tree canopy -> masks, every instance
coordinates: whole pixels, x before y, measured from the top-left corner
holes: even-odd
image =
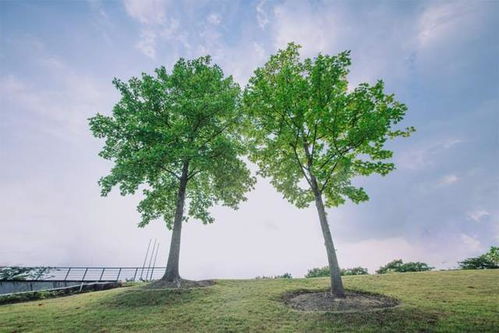
[[[378,274],[382,274],[398,272],[398,273],[411,272],[431,271],[434,268],[423,262],[410,262],[404,263],[401,259],[397,259],[392,261],[381,267],[375,272]]]
[[[99,155],[104,158],[113,161],[114,165],[109,175],[101,178],[102,195],[107,195],[114,186],[118,186],[122,195],[133,194],[143,185],[144,198],[137,207],[142,217],[139,226],[144,226],[154,219],[163,218],[168,228],[172,228],[176,210],[176,204],[179,181],[184,173],[188,179],[186,193],[189,204],[188,212],[184,218],[191,217],[210,224],[213,220],[207,209],[218,203],[234,208],[244,199],[245,192],[252,187],[255,181],[240,156],[245,152],[239,133],[240,118],[237,108],[241,89],[231,76],[225,77],[220,67],[211,63],[210,56],[189,60],[179,59],[170,74],[165,67],[156,68],[154,76],[143,73],[140,78],[133,78],[126,82],[116,79],[112,82],[121,94],[121,100],[115,105],[111,117],[99,114],[90,119],[90,127],[96,137],[105,139],[105,145]]]
[[[477,257],[468,258],[458,263],[461,269],[499,269],[499,247],[492,246],[487,253],[481,255]]]
[[[271,178],[272,184],[292,203],[299,207],[307,207],[314,199],[312,177],[316,179],[318,191],[324,195],[326,207],[338,206],[349,199],[357,203],[369,199],[365,191],[352,185],[351,181],[354,176],[365,176],[375,173],[385,175],[394,169],[394,163],[385,161],[394,154],[383,146],[387,140],[399,136],[408,136],[414,129],[397,130],[391,127],[403,119],[407,106],[395,100],[394,94],[384,94],[384,82],[380,80],[373,85],[363,83],[353,89],[349,89],[347,78],[351,62],[349,50],[334,56],[320,54],[312,59],[299,60],[299,45],[290,43],[287,48],[272,56],[264,66],[256,70],[244,94],[244,106],[250,123],[251,159],[259,165],[261,175]]]

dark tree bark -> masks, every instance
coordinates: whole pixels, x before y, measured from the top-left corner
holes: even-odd
[[[169,255],[165,274],[162,279],[171,282],[180,282],[181,279],[179,273],[179,261],[181,237],[182,222],[184,210],[185,196],[188,178],[188,162],[185,162],[183,166],[182,174],[180,178],[177,196],[176,210],[171,241]]]
[[[335,249],[327,219],[327,214],[326,214],[321,194],[316,180],[314,176],[310,174],[310,179],[315,198],[316,207],[319,215],[320,223],[325,243],[327,254],[330,272],[331,292],[333,296],[340,298],[344,298],[345,294],[342,282],[340,269],[338,263]]]

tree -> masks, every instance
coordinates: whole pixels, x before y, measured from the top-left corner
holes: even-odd
[[[373,85],[363,83],[349,92],[347,78],[350,56],[349,52],[342,52],[335,56],[319,55],[312,59],[299,60],[299,45],[290,43],[285,50],[281,50],[262,67],[256,69],[244,92],[243,105],[246,114],[248,140],[251,147],[250,159],[258,165],[260,174],[271,179],[271,183],[286,199],[299,208],[304,208],[315,202],[326,247],[333,296],[345,297],[335,250],[328,223],[325,208],[338,206],[349,199],[356,203],[369,199],[365,191],[352,185],[351,178],[361,175],[365,176],[375,173],[385,175],[394,169],[394,164],[384,161],[392,156],[392,152],[384,148],[385,142],[391,138],[410,135],[414,128],[395,130],[391,127],[402,120],[407,108],[391,95],[384,94],[384,83],[380,81]]]
[[[42,277],[48,277],[47,275],[50,271],[52,267],[30,267],[8,266],[0,267],[0,280],[25,280],[38,279]]]
[[[111,173],[99,180],[103,197],[117,184],[122,195],[134,194],[142,185],[144,198],[137,207],[142,217],[138,227],[143,227],[153,220],[163,218],[168,229],[173,230],[166,272],[162,279],[180,287],[179,259],[182,222],[192,217],[206,224],[214,221],[208,209],[217,203],[237,209],[237,204],[246,199],[243,195],[254,186],[255,180],[240,157],[246,152],[239,133],[240,117],[237,108],[240,97],[240,89],[231,76],[225,77],[220,67],[212,64],[210,57],[206,56],[191,60],[180,59],[169,74],[164,67],[156,68],[154,76],[143,73],[141,78],[132,78],[127,83],[115,78],[113,82],[121,94],[121,99],[115,106],[111,116],[97,115],[89,119],[91,131],[98,138],[105,138],[105,145],[99,155],[114,162]],[[186,200],[188,204],[187,214],[183,214]]]
[[[458,263],[461,269],[499,269],[499,247],[492,246],[487,253],[484,254],[477,257],[468,258]]]
[[[413,272],[430,271],[435,267],[431,267],[427,264],[422,262],[411,262],[403,263],[402,259],[398,259],[392,261],[381,267],[376,271],[377,274],[381,274],[397,272],[401,273],[406,272]]]

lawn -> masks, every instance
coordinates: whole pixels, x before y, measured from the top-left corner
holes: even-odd
[[[0,306],[0,332],[124,332],[128,331],[145,332],[312,332],[351,331],[376,332],[499,332],[499,270],[481,271],[452,271],[359,276],[350,276],[343,278],[347,289],[380,293],[397,298],[402,302],[402,306],[377,312],[340,314],[294,311],[280,301],[284,293],[299,289],[320,290],[327,287],[329,279],[218,280],[215,286],[181,291],[169,290],[145,290],[137,286],[9,305]]]

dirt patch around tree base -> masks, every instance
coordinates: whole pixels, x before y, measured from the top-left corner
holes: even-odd
[[[146,289],[185,289],[210,286],[215,284],[215,280],[206,280],[196,281],[190,280],[181,279],[174,281],[158,280],[151,283],[143,287]]]
[[[393,298],[383,295],[367,293],[355,291],[346,291],[346,298],[334,298],[329,291],[316,292],[303,290],[288,293],[283,296],[283,302],[295,310],[304,311],[318,311],[339,313],[364,312],[379,310],[390,308],[400,305],[399,301]]]

